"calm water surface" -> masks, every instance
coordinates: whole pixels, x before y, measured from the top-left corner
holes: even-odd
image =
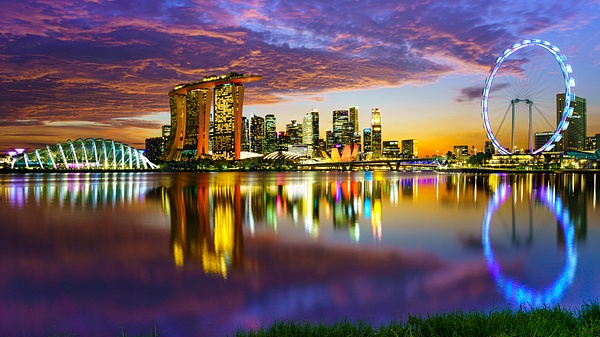
[[[280,320],[303,320],[326,323],[345,319],[364,320],[377,324],[406,320],[407,315],[456,310],[489,310],[499,308],[553,304],[574,308],[600,298],[600,186],[598,174],[554,174],[488,175],[380,172],[293,172],[285,173],[107,173],[25,174],[0,175],[0,335],[38,336],[56,332],[73,332],[86,337],[148,332],[155,326],[163,336],[232,336],[238,328],[256,328]]]

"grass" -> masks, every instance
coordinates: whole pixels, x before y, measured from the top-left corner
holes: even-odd
[[[508,309],[496,311],[490,313],[474,312],[465,313],[459,312],[431,315],[424,318],[409,315],[408,321],[404,323],[394,322],[378,327],[363,322],[353,323],[346,321],[328,325],[305,322],[287,322],[279,321],[268,327],[255,330],[243,331],[238,331],[235,337],[268,337],[273,336],[282,337],[303,336],[355,337],[378,336],[387,337],[412,336],[416,337],[437,336],[493,336],[497,337],[518,336],[600,336],[600,304],[586,304],[576,311],[572,311],[558,307],[552,308],[543,308],[532,310],[512,310]]]

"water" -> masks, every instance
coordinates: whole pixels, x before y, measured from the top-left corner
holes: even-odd
[[[381,324],[406,320],[408,313],[419,315],[456,310],[488,310],[522,306],[531,307],[547,304],[575,308],[600,298],[600,215],[598,174],[549,174],[491,175],[379,172],[272,172],[266,173],[81,173],[0,175],[0,334],[28,336],[73,332],[86,337],[148,332],[155,327],[162,336],[232,336],[238,328],[256,328],[281,319],[328,323],[345,319]]]

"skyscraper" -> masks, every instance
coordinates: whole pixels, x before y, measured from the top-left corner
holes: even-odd
[[[307,150],[307,155],[311,158],[314,154],[314,142],[313,121],[313,117],[312,112],[309,112],[304,115],[302,126],[302,144],[307,145],[308,149]]]
[[[248,152],[250,151],[250,137],[249,139],[250,133],[249,122],[247,118],[248,117],[243,116],[242,119],[242,136],[241,147],[241,151]]]
[[[414,158],[418,157],[417,142],[417,140],[413,139],[409,139],[405,140],[402,140],[402,154],[406,157],[410,158]]]
[[[234,83],[229,83],[215,86],[214,118],[213,123],[214,130],[212,151],[214,159],[219,159],[232,160],[240,158],[241,144],[241,123],[244,89],[243,85]]]
[[[360,132],[359,126],[358,113],[358,108],[357,106],[353,106],[349,108],[349,122],[353,124],[354,133],[355,132]]]
[[[568,128],[563,132],[563,136],[559,144],[559,150],[566,150],[571,149],[584,150],[585,148],[587,132],[587,115],[586,100],[587,99],[575,96],[575,99],[571,100],[570,107],[574,108],[572,117],[568,118],[569,124]],[[557,119],[557,123],[561,120],[565,99],[565,94],[556,94]]]
[[[250,124],[250,151],[256,153],[263,154],[263,146],[265,130],[265,120],[263,117],[252,114]]]
[[[277,150],[277,139],[276,120],[276,116],[272,114],[265,115],[265,129],[263,147],[263,154],[268,154],[273,152]]]
[[[313,143],[312,141],[313,147],[313,156],[317,156],[317,155],[319,148],[319,137],[320,133],[319,124],[319,111],[316,109],[311,109],[310,113],[312,117],[312,125]]]
[[[371,128],[367,128],[363,129],[363,150],[365,153],[366,154],[372,152],[372,133]]]
[[[373,153],[372,158],[377,159],[381,157],[382,151],[381,123],[381,117],[379,108],[373,108],[371,114],[371,140],[372,138],[371,145],[372,151]]]
[[[292,120],[290,124],[286,124],[286,133],[289,137],[289,144],[293,145],[297,145],[302,143],[302,125],[297,123],[297,120]]]
[[[349,123],[349,114],[348,110],[333,110],[333,137],[335,145],[343,145],[343,136],[344,138],[346,124]]]

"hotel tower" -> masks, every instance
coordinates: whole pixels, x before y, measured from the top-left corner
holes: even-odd
[[[169,91],[171,118],[171,133],[167,141],[166,149],[163,160],[168,161],[194,160],[201,156],[209,155],[212,149],[212,158],[217,159],[235,160],[240,159],[242,136],[242,114],[244,94],[244,83],[256,81],[263,77],[259,75],[245,75],[232,72],[226,75],[206,77],[199,81],[179,85]],[[213,107],[213,114],[211,119],[211,107]]]

